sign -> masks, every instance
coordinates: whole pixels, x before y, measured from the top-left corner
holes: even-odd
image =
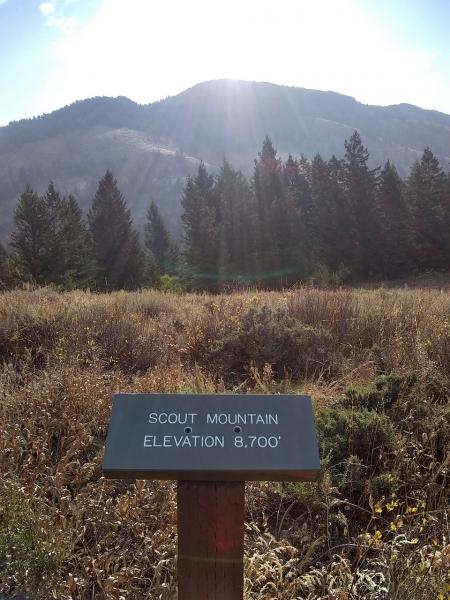
[[[110,478],[227,481],[261,480],[284,481],[307,481],[316,479],[320,466],[311,399],[306,396],[282,395],[210,395],[170,394],[117,394],[114,398],[103,464],[104,475]]]

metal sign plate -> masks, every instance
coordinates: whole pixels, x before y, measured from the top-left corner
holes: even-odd
[[[282,395],[207,395],[173,394],[119,394],[114,397],[103,465],[104,475],[109,478],[141,479],[201,480],[243,481],[247,480],[308,481],[316,479],[320,466],[311,399],[306,396]]]

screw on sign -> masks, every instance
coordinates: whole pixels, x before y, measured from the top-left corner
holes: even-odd
[[[178,600],[243,600],[244,494],[245,480],[288,481],[314,481],[318,476],[320,464],[311,399],[306,396],[280,395],[251,395],[119,394],[114,397],[103,466],[104,475],[109,478],[177,480],[178,524]]]

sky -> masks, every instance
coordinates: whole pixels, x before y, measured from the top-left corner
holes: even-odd
[[[352,96],[363,103],[385,105],[405,102],[450,114],[450,0],[46,0],[0,0],[0,125],[19,119],[46,113],[80,99],[96,96],[126,96],[140,103],[148,103],[180,92],[202,81],[223,78],[263,81],[315,89],[335,91]]]

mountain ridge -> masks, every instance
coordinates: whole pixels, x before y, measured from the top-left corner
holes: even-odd
[[[400,108],[407,108],[418,109],[424,112],[443,116],[449,118],[450,114],[436,109],[432,109],[424,108],[414,104],[405,102],[382,105],[367,103],[358,100],[353,96],[332,90],[318,90],[297,86],[290,86],[264,81],[234,80],[236,79],[219,78],[217,79],[206,80],[195,84],[176,94],[167,96],[150,102],[138,102],[124,95],[113,96],[99,95],[81,99],[77,99],[70,103],[48,112],[18,119],[14,119],[3,125],[0,125],[0,131],[9,127],[9,126],[47,117],[70,108],[76,105],[101,100],[119,101],[128,103],[138,107],[147,107],[164,102],[169,99],[174,98],[191,91],[202,86],[219,83],[247,84],[264,85],[280,88],[292,89],[321,94],[332,95],[338,97],[345,98],[365,107],[371,107],[391,109]]]
[[[388,159],[396,165],[402,175],[407,175],[409,168],[427,146],[437,155],[446,170],[450,159],[450,115],[404,103],[386,106],[363,104],[352,97],[332,91],[322,91],[270,83],[219,79],[199,83],[175,95],[147,104],[140,104],[124,96],[115,97],[101,96],[78,101],[44,115],[12,122],[0,128],[0,236],[4,238],[11,226],[13,208],[19,194],[28,182],[41,192],[51,179],[65,193],[73,193],[84,210],[89,206],[97,181],[109,167],[115,175],[140,227],[151,196],[158,203],[172,230],[176,231],[179,223],[180,198],[186,176],[194,171],[201,160],[216,169],[224,157],[248,174],[265,135],[269,135],[281,156],[305,154],[308,158],[319,152],[325,158],[343,155],[345,141],[356,128],[370,152],[372,166],[378,166]]]

